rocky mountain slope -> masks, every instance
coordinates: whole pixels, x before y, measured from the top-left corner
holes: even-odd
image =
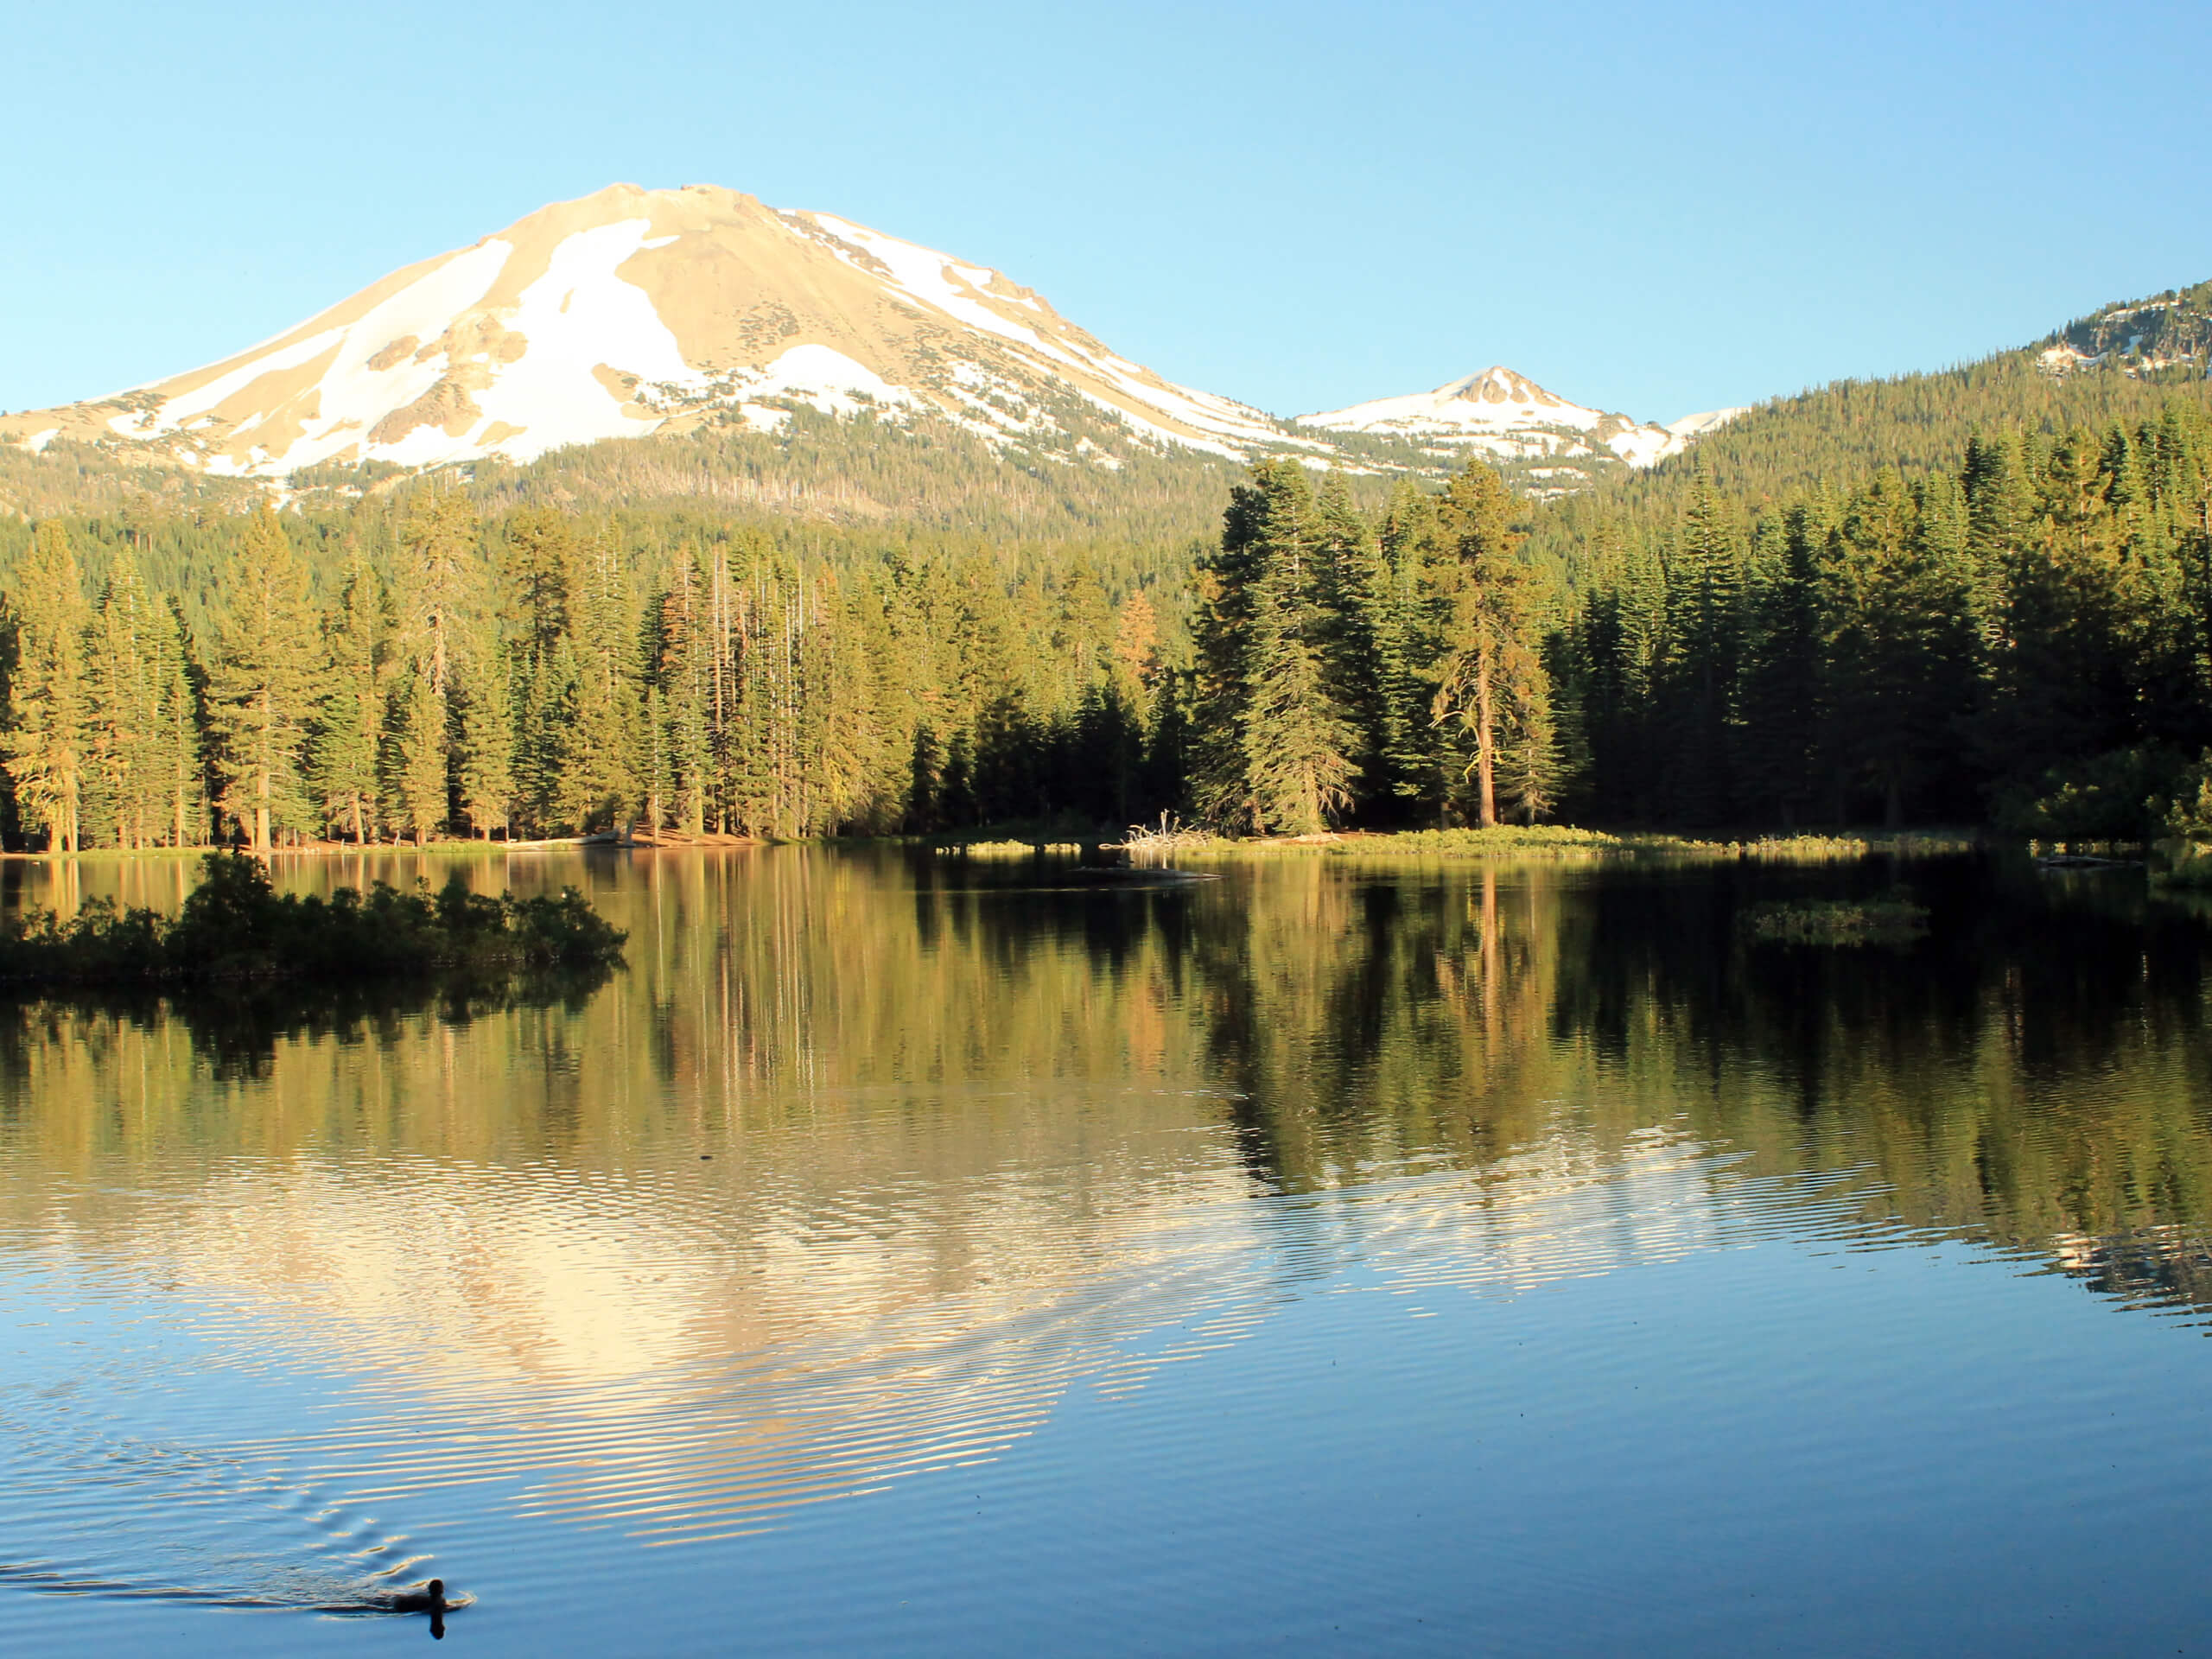
[[[2107,305],[2048,337],[2037,354],[2038,365],[2047,373],[2062,374],[2088,367],[2107,366],[2136,378],[2162,373],[2202,376],[2212,369],[2212,281],[2131,302]]]

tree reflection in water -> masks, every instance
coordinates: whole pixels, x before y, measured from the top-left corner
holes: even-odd
[[[2131,1304],[2183,1312],[2211,1306],[2204,922],[2124,875],[2058,880],[1977,858],[1858,866],[1402,863],[1312,853],[1225,861],[1187,888],[1084,887],[1052,861],[957,863],[919,849],[795,849],[465,865],[478,881],[577,882],[629,938],[627,969],[608,980],[449,980],[414,988],[250,985],[148,998],[19,1001],[0,1023],[0,1299],[149,1310],[168,1345],[112,1354],[56,1338],[6,1400],[18,1498],[54,1536],[79,1539],[84,1469],[130,1470],[73,1573],[191,1584],[192,1518],[260,1515],[253,1535],[315,1586],[359,1565],[310,1528],[332,1491],[372,1491],[421,1513],[432,1489],[504,1483],[531,1516],[624,1526],[659,1542],[717,1539],[816,1501],[988,1457],[1038,1429],[1077,1382],[1133,1391],[1167,1361],[1235,1341],[1313,1285],[1509,1293],[1777,1233],[1858,1244],[1954,1238],[2018,1254]],[[1754,943],[1739,920],[1754,904],[1878,895],[1903,882],[1930,914],[1921,940],[1847,949]],[[136,1390],[154,1363],[162,1392],[191,1390],[225,1454],[113,1442],[93,1399]],[[274,1368],[313,1408],[240,1408]],[[309,1498],[254,1509],[308,1471]],[[130,873],[87,861],[84,886]],[[292,882],[341,879],[302,862]]]
[[[1055,861],[956,862],[919,849],[611,856],[531,867],[540,887],[575,880],[630,938],[630,969],[615,979],[454,978],[416,988],[270,986],[16,1004],[0,1023],[0,1103],[20,1149],[73,1158],[232,1134],[273,1151],[288,1135],[343,1122],[372,1064],[381,1120],[403,1144],[435,1115],[427,1151],[497,1157],[520,1147],[621,1158],[667,1141],[707,1146],[806,1122],[812,1186],[883,1158],[881,1101],[902,1097],[900,1138],[948,1178],[1049,1149],[1056,1160],[1114,1125],[1058,1121],[1033,1096],[1072,1083],[1149,1120],[1164,1092],[1229,1133],[1247,1179],[1268,1192],[1335,1188],[1413,1168],[1478,1169],[1567,1131],[1600,1153],[1658,1126],[1749,1154],[1776,1175],[1858,1168],[1866,1224],[1934,1229],[2029,1250],[2126,1294],[2196,1296],[2212,1177],[2204,1009],[2206,924],[2126,874],[2061,878],[1980,857],[1826,866],[1405,862],[1315,853],[1222,861],[1202,886],[1126,890],[1074,886]],[[1930,912],[1928,936],[1907,945],[1839,948],[1755,943],[1739,923],[1754,903],[1885,893],[1902,883]],[[280,871],[293,884],[443,876],[451,865],[395,857],[391,868]],[[191,1110],[196,1090],[252,1085],[276,1120]],[[91,1103],[123,1089],[140,1105],[111,1122]],[[487,887],[512,867],[461,864]]]

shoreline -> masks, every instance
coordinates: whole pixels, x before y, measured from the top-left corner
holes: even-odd
[[[461,838],[434,840],[419,845],[410,842],[358,844],[316,841],[295,847],[276,848],[257,856],[270,860],[429,854],[433,853],[486,855],[582,849],[597,847],[628,851],[684,850],[725,850],[774,844],[760,838],[711,832],[696,836],[680,831],[624,836],[610,834],[513,841]],[[0,861],[46,863],[178,858],[197,859],[211,854],[246,851],[232,845],[211,843],[186,847],[157,847],[133,849],[113,848],[90,849],[73,853],[0,850]]]
[[[981,827],[964,835],[908,835],[781,839],[710,832],[697,836],[678,831],[491,841],[457,838],[413,843],[310,842],[261,855],[271,862],[435,854],[481,858],[602,849],[624,852],[725,851],[784,846],[925,848],[943,856],[1006,859],[1078,855],[1092,849],[1139,861],[1308,855],[1410,859],[1675,857],[1786,861],[1829,861],[1873,856],[1926,856],[2011,849],[2040,859],[2077,856],[2139,861],[2151,849],[2134,843],[2045,841],[1992,835],[1985,827],[1934,825],[1923,830],[1803,832],[1751,831],[1700,836],[1653,830],[1611,831],[1558,825],[1325,832],[1294,836],[1230,837],[1194,830],[1135,834],[1116,842],[1017,825]],[[235,848],[208,845],[188,848],[94,849],[73,854],[0,850],[0,862],[56,865],[200,858]]]

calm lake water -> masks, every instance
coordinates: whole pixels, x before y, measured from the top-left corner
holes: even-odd
[[[0,1007],[0,1650],[254,1654],[414,1650],[427,1619],[359,1611],[378,1587],[438,1575],[472,1598],[444,1639],[482,1653],[2153,1653],[2212,1645],[2202,1544],[2212,1490],[2212,1047],[2205,1026],[2212,930],[2127,874],[2060,876],[1973,859],[1825,867],[1385,863],[1317,855],[1231,863],[1188,888],[1097,891],[1032,863],[957,865],[908,851],[780,849],[281,863],[292,887],[462,870],[479,887],[582,885],[632,938],[613,981],[315,1001],[285,988],[187,1003]],[[1738,916],[1754,899],[1880,893],[1901,882],[1931,912],[1918,944],[1845,950],[1750,944]],[[157,860],[0,869],[7,902],[176,901],[192,866]]]

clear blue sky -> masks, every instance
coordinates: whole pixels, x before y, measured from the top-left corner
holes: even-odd
[[[2138,3],[2120,14],[2074,5],[1155,5],[569,4],[194,7],[79,3],[10,8],[0,25],[10,155],[0,171],[0,410],[88,397],[218,359],[292,324],[402,264],[473,241],[542,204],[613,183],[721,182],[782,207],[825,209],[1006,270],[1122,352],[1174,378],[1288,414],[1416,389],[1500,361],[1577,400],[1660,419],[1848,376],[1935,366],[2031,339],[2103,302],[2211,277],[2212,6]]]

